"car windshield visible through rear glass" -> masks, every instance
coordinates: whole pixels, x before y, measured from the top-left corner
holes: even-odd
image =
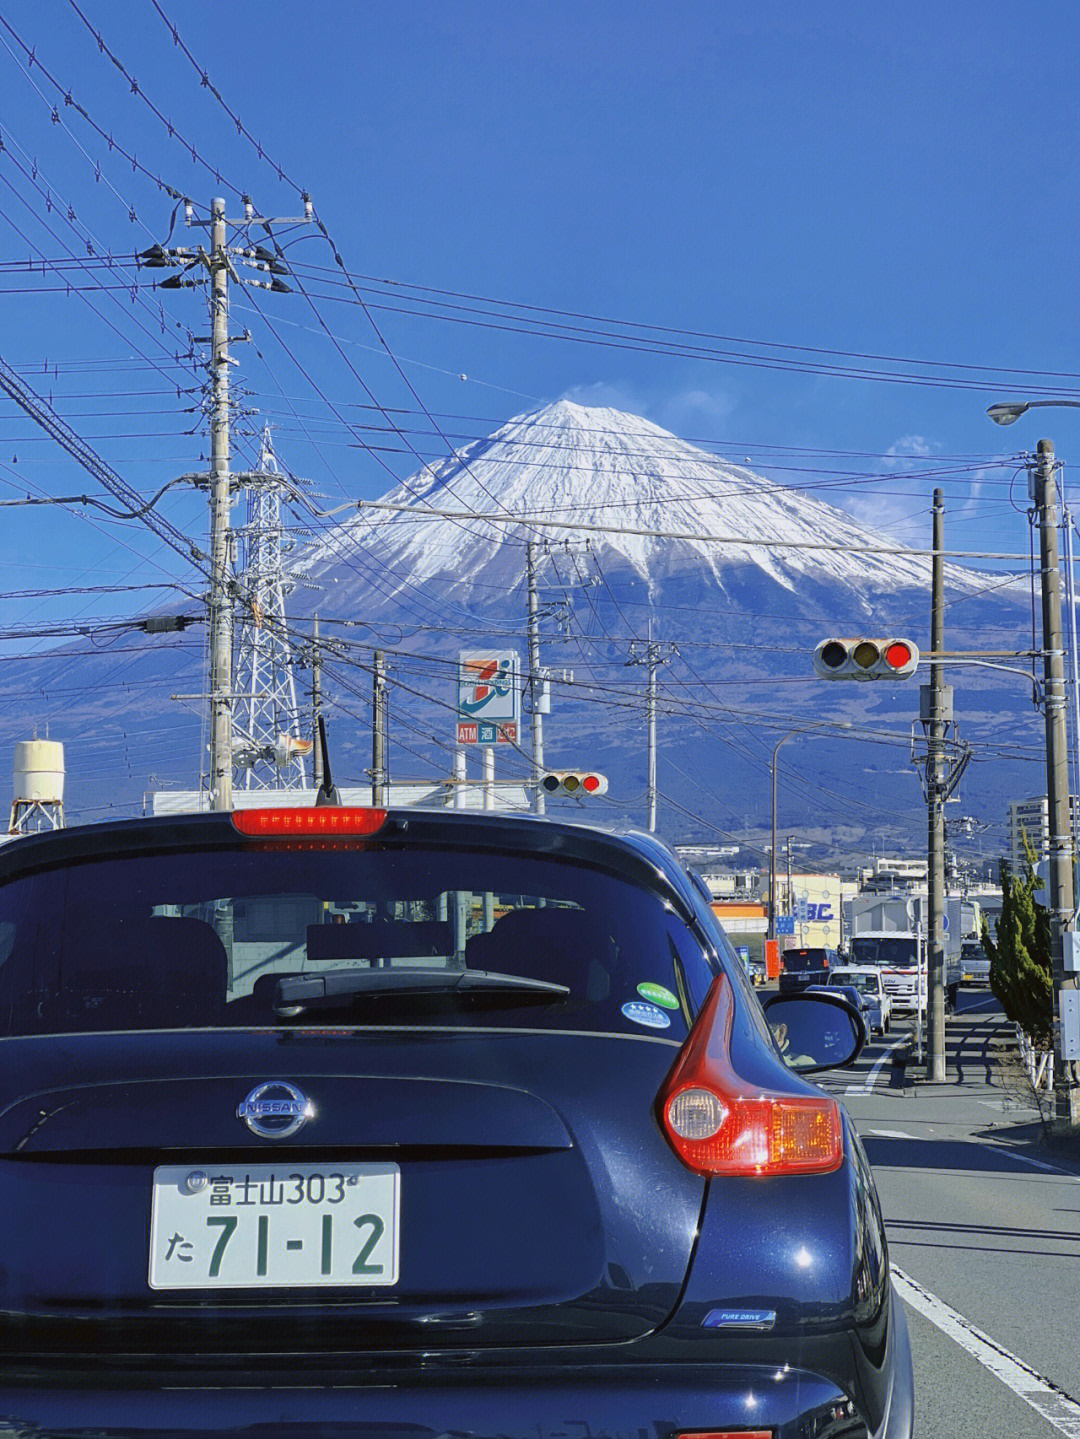
[[[694,1002],[711,981],[710,963],[694,936],[657,895],[596,869],[535,855],[357,844],[326,849],[247,848],[105,859],[27,875],[0,887],[0,1034],[12,1035],[167,1028],[390,1023],[505,1025],[601,1030],[684,1039]],[[335,976],[313,989],[342,989],[302,1004],[283,1002],[280,981],[294,976]],[[448,974],[475,970],[538,982],[514,989],[496,984],[447,989]],[[437,976],[427,988],[401,990],[404,970]]]
[[[853,974],[849,972],[834,972],[830,977],[829,984],[835,986],[845,985],[854,988],[860,993],[878,994],[880,990],[880,980],[878,976],[872,975]]]

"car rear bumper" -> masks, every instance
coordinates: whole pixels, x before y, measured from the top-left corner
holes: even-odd
[[[780,1439],[867,1439],[866,1422],[833,1383],[802,1370],[786,1368],[634,1364],[627,1355],[623,1363],[539,1372],[458,1363],[456,1375],[428,1373],[422,1364],[407,1371],[382,1370],[367,1376],[342,1372],[330,1377],[306,1372],[302,1358],[283,1361],[276,1375],[232,1369],[227,1373],[183,1374],[168,1369],[125,1378],[118,1369],[92,1380],[60,1372],[14,1385],[0,1383],[0,1407],[5,1431],[41,1435],[93,1431],[96,1439],[176,1439],[187,1434],[249,1439],[256,1425],[263,1439],[292,1439],[301,1429],[306,1439],[401,1439],[434,1439],[451,1431],[461,1439],[497,1435],[502,1439],[668,1439],[684,1431],[763,1430]],[[874,1439],[908,1439],[911,1430],[879,1426]]]

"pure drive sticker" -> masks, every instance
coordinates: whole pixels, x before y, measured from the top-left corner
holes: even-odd
[[[665,1029],[669,1027],[671,1022],[670,1017],[654,1005],[637,1001],[631,1001],[622,1005],[621,1011],[624,1016],[633,1022],[657,1029]]]
[[[665,1009],[676,1011],[679,1007],[679,1001],[671,991],[662,985],[651,982],[643,982],[637,986],[637,992],[645,999]]]

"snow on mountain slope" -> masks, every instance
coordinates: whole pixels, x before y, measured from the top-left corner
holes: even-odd
[[[905,588],[929,589],[930,560],[901,551],[895,541],[809,494],[782,487],[687,442],[643,418],[606,408],[588,408],[564,400],[511,420],[488,437],[415,474],[384,497],[384,503],[410,506],[417,514],[366,511],[308,550],[300,565],[313,579],[333,574],[338,584],[354,585],[340,567],[343,554],[354,545],[390,572],[385,582],[391,593],[437,579],[460,601],[474,584],[497,587],[521,573],[521,544],[528,539],[585,544],[652,590],[666,578],[693,572],[705,586],[728,589],[735,575],[744,590],[749,576],[797,595],[822,584],[867,608],[871,596]],[[518,525],[423,516],[423,510],[508,513],[521,518]],[[984,576],[951,564],[945,579],[950,588],[967,593],[986,581]],[[529,522],[566,520],[565,529]],[[608,527],[607,534],[580,528],[588,525]]]

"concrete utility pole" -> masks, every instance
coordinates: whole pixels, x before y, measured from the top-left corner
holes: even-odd
[[[321,679],[321,650],[318,613],[313,616],[312,675],[312,731],[314,744],[313,755],[313,782],[316,790],[321,789],[323,782],[323,769],[322,750],[319,742],[318,723],[322,708]]]
[[[771,821],[769,873],[769,898],[767,939],[777,940],[776,919],[778,910],[777,895],[777,865],[776,861],[777,847],[777,764],[779,751],[783,744],[795,736],[799,731],[790,731],[781,737],[773,748],[770,766],[770,801]]]
[[[1074,1125],[1080,1122],[1080,1090],[1074,1077],[1074,1067],[1062,1053],[1062,1026],[1060,1021],[1064,995],[1077,989],[1077,974],[1065,971],[1065,935],[1074,928],[1073,848],[1069,790],[1065,683],[1058,539],[1059,517],[1054,443],[1045,439],[1038,442],[1033,477],[1033,497],[1039,525],[1042,581],[1042,639],[1044,662],[1044,703],[1048,820],[1049,901],[1052,929],[1052,961],[1058,1023],[1055,1027],[1055,1112],[1058,1119]]]
[[[648,831],[654,833],[656,829],[657,801],[657,734],[656,717],[657,671],[660,665],[668,662],[672,655],[679,652],[674,644],[665,645],[652,640],[650,623],[650,638],[642,649],[635,642],[631,646],[631,656],[626,665],[646,664],[649,671],[647,690],[646,710],[648,737],[648,772],[647,789]]]
[[[543,680],[540,664],[539,629],[539,609],[537,587],[537,574],[536,541],[528,541],[526,547],[528,599],[528,616],[530,723],[533,786],[532,805],[534,813],[541,815],[546,813],[545,798],[540,782],[544,769],[543,718],[542,704]]]
[[[372,706],[372,761],[371,776],[372,806],[383,807],[387,804],[388,784],[387,761],[387,693],[385,652],[377,649],[374,653]]]
[[[928,818],[928,907],[927,1080],[942,1083],[946,1077],[945,1044],[945,1000],[946,978],[945,943],[945,844],[944,805],[946,790],[944,745],[952,713],[952,688],[944,684],[944,669],[940,662],[930,663],[930,684],[920,687],[921,717],[927,740],[926,783]],[[942,489],[935,489],[933,500],[933,541],[931,614],[931,652],[936,655],[944,650],[944,502]]]
[[[209,221],[195,220],[193,204],[185,202],[186,224],[208,227],[210,246],[183,246],[166,249],[158,243],[137,255],[138,263],[149,268],[179,268],[181,272],[158,284],[159,290],[195,287],[209,273],[211,403],[210,408],[211,453],[209,474],[182,477],[210,490],[210,589],[208,599],[209,639],[210,797],[213,810],[232,810],[233,712],[232,638],[234,582],[231,576],[230,504],[233,481],[243,479],[265,483],[266,475],[230,475],[229,310],[229,279],[282,294],[291,290],[279,277],[289,273],[270,227],[276,223],[308,223],[314,218],[310,197],[304,194],[304,216],[271,218],[257,215],[249,197],[243,196],[244,219],[228,221],[224,199],[216,196],[211,202]],[[258,246],[228,247],[227,226],[262,226],[275,249]],[[241,277],[233,261],[265,273],[269,280]]]
[[[230,584],[230,471],[228,291],[229,261],[226,252],[225,200],[217,197],[211,201],[210,253],[211,373],[210,538],[211,582],[209,605],[210,778],[212,810],[232,810],[232,602]]]
[[[658,660],[653,656],[654,647],[650,645],[648,690],[647,699],[648,759],[647,797],[648,803],[648,829],[650,833],[655,832],[656,826],[657,791],[656,714],[656,680]]]

